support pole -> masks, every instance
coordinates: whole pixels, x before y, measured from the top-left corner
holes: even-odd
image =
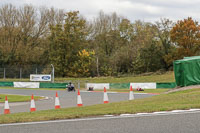
[[[54,83],[54,68],[53,64],[51,64],[52,70],[52,83]]]
[[[20,79],[22,79],[22,68],[20,68]]]
[[[4,79],[6,79],[6,68],[4,68]]]

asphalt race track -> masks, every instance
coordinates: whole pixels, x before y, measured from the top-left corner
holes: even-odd
[[[143,115],[134,116],[126,117],[122,117],[118,116],[114,117],[89,118],[83,119],[75,119],[70,120],[52,121],[40,122],[26,123],[22,123],[10,124],[0,125],[0,132],[3,133],[199,133],[200,131],[200,111],[192,112],[185,112],[165,114]]]
[[[54,109],[55,103],[55,97],[56,91],[52,90],[35,90],[17,89],[0,89],[0,94],[11,94],[25,95],[29,95],[31,100],[31,95],[33,94],[36,96],[44,96],[49,98],[46,100],[40,100],[35,102],[36,106],[36,110],[43,110]],[[59,90],[58,93],[59,98],[61,106],[61,108],[76,107],[77,105],[77,92],[68,92],[64,90]],[[103,102],[103,92],[92,92],[82,91],[81,93],[81,97],[83,102],[83,106],[85,106],[97,104],[102,104]],[[29,112],[30,110],[30,102],[22,102],[20,103],[9,103],[11,113],[24,112]],[[109,101],[110,102],[116,102],[128,100],[129,96],[129,93],[108,93]],[[153,96],[153,94],[139,94],[135,93],[134,96],[136,99],[139,98],[143,98]],[[1,103],[0,106],[0,114],[3,114],[4,109],[4,103]],[[9,100],[9,95],[8,96],[8,102]]]
[[[200,109],[195,110],[181,111],[176,111],[148,113],[148,114],[143,113],[133,114],[126,114],[118,116],[108,116],[93,118],[70,119],[62,120],[22,123],[4,124],[0,124],[0,133],[200,133]],[[54,109],[55,95],[56,91],[52,90],[33,90],[11,89],[0,89],[0,94],[12,94],[27,95],[31,96],[31,94],[48,97],[48,100],[42,100],[36,101],[36,109],[41,110]],[[77,92],[69,92],[62,90],[64,91],[58,91],[60,102],[62,108],[73,107],[77,106],[76,104]],[[84,106],[103,103],[103,92],[86,92],[82,91],[81,95]],[[23,102],[19,103],[9,103],[11,111],[11,113],[20,112],[29,112],[30,108],[30,102]],[[108,93],[109,101],[114,102],[128,100],[129,93]],[[134,96],[136,98],[143,98],[153,96],[153,94],[139,94],[135,93]],[[3,102],[0,105],[1,115],[3,112]],[[9,95],[8,98],[9,101]]]

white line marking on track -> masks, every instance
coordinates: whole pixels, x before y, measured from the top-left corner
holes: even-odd
[[[103,115],[106,117],[113,117],[115,115]]]
[[[170,111],[173,112],[185,112],[185,110],[172,110],[174,111]]]
[[[191,109],[188,111],[200,111],[200,109]]]
[[[122,114],[119,116],[131,116],[135,114],[133,114]]]
[[[97,91],[99,92],[93,91],[81,91],[79,92],[88,93],[105,93],[102,91],[103,92]],[[140,94],[138,95],[142,94],[140,95],[147,94],[155,95],[157,94],[149,93],[138,93],[134,92],[134,94]],[[108,92],[107,90],[107,93],[115,93],[113,94],[118,93],[123,93],[128,94],[130,92]]]
[[[169,113],[167,111],[164,111],[160,112],[153,112],[154,114],[158,114]]]
[[[131,114],[125,115],[124,113],[122,117],[121,115],[119,116],[115,116],[105,117],[89,118],[72,119],[61,120],[49,121],[34,122],[20,123],[16,123],[4,124],[0,124],[0,127],[8,126],[12,126],[29,125],[44,124],[53,123],[70,122],[88,121],[99,120],[104,120],[115,119],[128,118],[143,117],[160,116],[165,116],[179,114],[187,114],[200,113],[200,109],[195,109],[191,110],[187,110],[178,112],[174,112],[170,111],[165,113],[141,113],[135,114]]]

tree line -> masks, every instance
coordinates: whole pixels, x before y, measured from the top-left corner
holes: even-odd
[[[89,21],[77,11],[66,12],[63,10],[51,8],[39,7],[34,7],[30,5],[25,5],[18,8],[10,4],[8,5],[0,6],[0,67],[6,67],[17,66],[24,67],[32,65],[39,66],[49,66],[53,64],[55,68],[55,75],[61,77],[78,77],[101,76],[118,76],[124,74],[138,74],[148,72],[154,72],[160,70],[167,71],[172,69],[173,63],[174,60],[181,59],[185,56],[192,56],[200,54],[200,26],[197,21],[193,20],[191,17],[175,22],[165,18],[155,22],[145,22],[139,20],[132,22],[125,17],[117,15],[116,13],[106,14],[102,11],[100,11],[97,17]]]

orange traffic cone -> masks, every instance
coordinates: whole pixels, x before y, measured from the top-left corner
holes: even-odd
[[[105,86],[104,88],[104,103],[109,103],[108,97]]]
[[[34,97],[32,93],[31,100],[30,112],[32,112],[36,111],[35,102],[34,101]]]
[[[4,109],[4,114],[10,114],[10,111],[8,101],[7,96],[5,96],[5,100]]]
[[[78,90],[77,103],[78,108],[79,107],[83,106],[82,101],[80,94],[79,88]]]
[[[133,100],[134,98],[132,86],[130,86],[130,87],[129,100]]]
[[[56,91],[55,105],[55,109],[60,109],[60,104],[58,94]]]

